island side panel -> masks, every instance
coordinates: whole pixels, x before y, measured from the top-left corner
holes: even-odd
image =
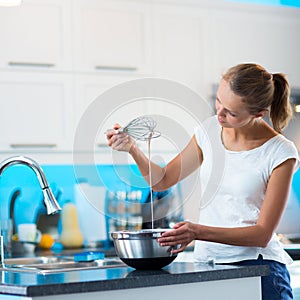
[[[242,300],[261,300],[261,277],[246,277],[248,278],[230,279],[226,280],[210,281],[194,283],[180,284],[142,288],[125,289],[109,291],[73,294],[41,297],[27,298],[25,299],[44,300],[83,300],[83,296],[85,300],[110,300],[114,299],[131,300],[144,300],[163,299],[181,300],[186,298],[188,294],[193,299],[219,300],[221,299]]]

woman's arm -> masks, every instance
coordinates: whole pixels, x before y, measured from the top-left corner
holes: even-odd
[[[173,159],[164,167],[161,167],[151,161],[151,170],[152,178],[153,190],[157,191],[161,191],[166,189],[172,186],[189,175],[199,167],[202,162],[202,152],[197,143],[195,136],[193,136],[187,146]],[[136,147],[132,147],[129,153],[131,154],[133,158],[136,162],[143,176],[149,184],[149,160],[145,155],[140,149]]]
[[[166,190],[168,188],[174,185],[197,169],[202,164],[202,152],[197,143],[195,136],[193,136],[187,146],[172,160],[164,167],[162,167],[150,161],[152,180],[152,186],[153,190],[158,191]],[[118,133],[114,130],[107,132],[108,145],[114,149],[120,151],[125,151],[129,152],[137,164],[140,170],[142,175],[148,183],[150,182],[149,177],[149,162],[148,158],[137,146],[134,140],[126,134],[122,133]],[[118,124],[113,128],[118,130]]]
[[[196,224],[188,222],[181,222],[175,225],[174,231],[164,233],[157,241],[162,245],[176,245],[181,243],[182,247],[173,253],[181,252],[192,240],[200,240],[240,246],[266,247],[272,236],[280,220],[288,199],[294,168],[296,162],[295,159],[289,159],[274,169],[268,183],[267,189],[261,210],[256,225],[244,227],[228,228],[205,226],[200,224]]]

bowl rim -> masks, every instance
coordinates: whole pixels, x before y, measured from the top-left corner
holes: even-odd
[[[135,238],[137,239],[141,237],[148,238],[155,238],[160,237],[163,232],[174,230],[175,229],[167,228],[157,228],[155,229],[150,229],[132,230],[128,230],[114,231],[110,233],[111,237],[114,239],[122,239]]]

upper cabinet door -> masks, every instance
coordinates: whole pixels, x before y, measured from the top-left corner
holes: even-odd
[[[207,76],[204,72],[205,63],[207,62],[206,52],[207,42],[207,33],[210,28],[206,28],[205,21],[208,14],[205,10],[201,10],[197,8],[192,8],[182,5],[166,5],[156,4],[154,8],[154,71],[155,75],[174,80],[184,84],[202,93],[205,86]]]
[[[209,28],[205,25],[209,14],[206,10],[186,5],[167,5],[156,3],[154,7],[154,74],[158,77],[169,79],[181,86],[180,91],[192,89],[202,95],[206,93],[209,78],[205,72],[205,67],[209,64],[208,47]],[[167,99],[165,98],[160,101],[157,99],[146,101],[145,103],[147,114],[155,114],[163,116],[168,125],[161,129],[162,135],[159,139],[154,139],[152,144],[154,151],[159,150],[163,150],[176,152],[183,149],[193,134],[193,129],[197,124],[194,115],[199,113],[199,108],[196,102],[195,111],[188,111],[184,106],[175,104],[176,99]],[[191,95],[188,91],[186,95]]]
[[[258,12],[232,11],[221,12],[216,10],[211,17],[211,25],[214,30],[213,34],[215,46],[211,55],[215,58],[212,70],[216,71],[215,75],[215,81],[230,67],[243,62],[253,62],[261,65],[271,72],[281,72],[287,74],[290,84],[298,87],[300,82],[299,77],[300,64],[299,53],[300,44],[299,31],[299,16],[292,10],[281,14],[279,7],[274,14],[275,8],[270,12],[265,9]]]
[[[45,69],[50,70],[67,69],[71,69],[70,40],[70,25],[71,5],[69,0],[27,0],[18,7],[0,7],[0,39],[1,43],[0,60],[0,68],[27,69],[37,69],[41,70]]]
[[[74,41],[75,69],[78,71],[110,71],[149,72],[150,47],[148,46],[149,40],[150,20],[148,15],[150,11],[149,4],[123,0],[119,1],[74,0]]]
[[[70,101],[71,84],[72,80],[70,75],[47,73],[25,72],[0,72],[0,99],[1,111],[0,126],[1,130],[0,143],[1,151],[19,151],[23,150],[38,151],[43,150],[47,151],[52,150],[65,150],[71,145],[72,137],[72,104]]]
[[[112,128],[115,123],[118,123],[124,126],[133,119],[141,115],[145,114],[145,105],[143,99],[130,99],[126,93],[127,89],[123,87],[124,93],[106,93],[114,88],[120,89],[119,84],[124,84],[134,78],[119,76],[101,76],[101,74],[93,75],[74,75],[74,98],[75,116],[76,114],[75,122],[76,126],[75,137],[77,138],[78,132],[85,132],[85,136],[92,134],[95,130],[98,131],[98,135],[91,138],[95,139],[95,149],[108,148],[105,134],[106,130]],[[83,143],[80,147],[81,149],[87,150],[88,146]],[[96,122],[89,120],[94,120],[94,111],[96,115]],[[120,98],[113,98],[112,95],[116,97],[120,96]],[[97,126],[96,128],[92,126]]]

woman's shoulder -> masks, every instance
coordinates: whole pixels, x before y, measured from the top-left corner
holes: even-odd
[[[287,138],[283,135],[281,134],[277,134],[271,139],[273,143],[277,145],[279,147],[285,149],[290,149],[294,151],[294,152],[298,152],[296,147],[294,143],[294,142]]]
[[[260,132],[262,139],[263,140],[262,145],[267,147],[268,148],[272,148],[278,152],[284,151],[283,152],[287,151],[289,152],[298,153],[297,149],[294,143],[283,135],[275,131],[271,126],[266,123],[264,123],[261,131]]]
[[[281,134],[278,134],[272,138],[268,144],[267,142],[267,147],[266,151],[271,157],[272,155],[272,161],[276,162],[276,166],[283,162],[289,159],[293,158],[297,160],[297,169],[299,166],[299,156],[298,151],[294,143],[290,140]]]

